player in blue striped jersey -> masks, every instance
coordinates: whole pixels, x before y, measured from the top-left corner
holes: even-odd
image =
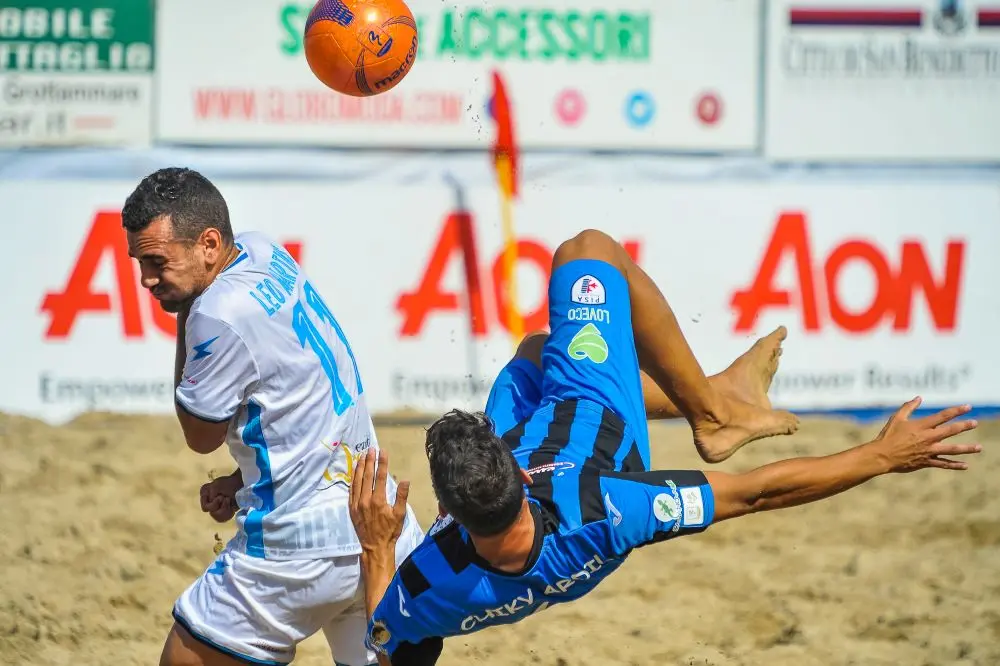
[[[597,231],[586,231],[561,245],[554,258],[549,290],[551,335],[529,338],[495,381],[484,415],[452,410],[427,429],[426,444],[432,483],[443,516],[393,575],[395,542],[402,529],[408,485],[401,482],[394,507],[384,498],[388,467],[384,452],[366,456],[351,488],[351,516],[363,548],[362,565],[370,623],[368,641],[382,664],[434,664],[445,638],[521,620],[548,607],[582,597],[615,571],[635,548],[703,531],[713,523],[754,512],[798,505],[832,496],[881,474],[925,468],[964,469],[965,464],[941,456],[975,453],[980,447],[942,441],[976,426],[975,421],[952,421],[970,407],[955,407],[918,420],[908,420],[919,399],[902,406],[875,440],[833,456],[784,460],[739,475],[694,471],[651,471],[646,415],[682,415],[690,422],[698,450],[708,462],[724,459],[750,440],[794,431],[797,421],[790,413],[771,410],[765,396],[785,332],[780,329],[755,347],[776,360],[764,370],[758,399],[742,400],[722,382],[709,382],[693,356],[666,301],[649,278],[612,239]]]

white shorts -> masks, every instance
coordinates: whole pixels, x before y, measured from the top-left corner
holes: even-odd
[[[196,639],[228,655],[251,664],[285,665],[295,657],[296,645],[322,628],[337,665],[366,666],[377,662],[376,654],[365,646],[367,618],[359,555],[313,560],[272,561],[253,557],[226,548],[205,572],[178,598],[173,610],[174,619]],[[396,567],[422,541],[424,533],[408,508],[408,522],[396,545]]]

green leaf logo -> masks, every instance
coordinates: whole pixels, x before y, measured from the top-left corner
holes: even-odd
[[[576,360],[588,359],[595,363],[600,364],[607,360],[609,353],[608,347],[599,330],[593,323],[589,323],[576,333],[570,342],[567,350],[570,356]]]

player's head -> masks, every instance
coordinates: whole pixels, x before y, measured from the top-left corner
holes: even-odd
[[[233,246],[233,235],[226,202],[215,186],[198,172],[183,168],[165,168],[146,176],[128,198],[122,210],[122,223],[127,233],[129,252],[139,261],[142,283],[160,302],[165,311],[176,312],[200,294],[212,280]]]
[[[525,499],[523,487],[524,480],[523,473],[509,448],[494,432],[489,418],[482,412],[470,413],[459,410],[452,410],[437,420],[426,432],[426,447],[434,492],[441,507],[473,535],[484,537],[494,536],[508,530],[517,519]]]

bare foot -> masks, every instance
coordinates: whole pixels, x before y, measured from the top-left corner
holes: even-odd
[[[727,415],[722,422],[708,422],[694,426],[695,443],[701,457],[708,462],[715,463],[725,460],[747,443],[767,437],[792,434],[798,429],[798,418],[789,412],[773,410],[767,394],[778,367],[782,351],[781,344],[787,336],[787,329],[781,326],[768,335],[757,340],[751,348],[732,363],[719,377],[719,390],[727,399]]]
[[[728,414],[719,422],[706,421],[693,426],[694,441],[700,455],[706,462],[717,463],[726,459],[747,443],[764,438],[795,433],[799,425],[798,418],[790,412],[759,407],[727,396],[726,410]]]
[[[781,345],[787,336],[787,329],[782,325],[766,336],[758,339],[751,348],[738,358],[724,371],[718,375],[719,388],[722,392],[749,404],[768,409],[772,408],[767,394],[778,367],[782,349]]]

